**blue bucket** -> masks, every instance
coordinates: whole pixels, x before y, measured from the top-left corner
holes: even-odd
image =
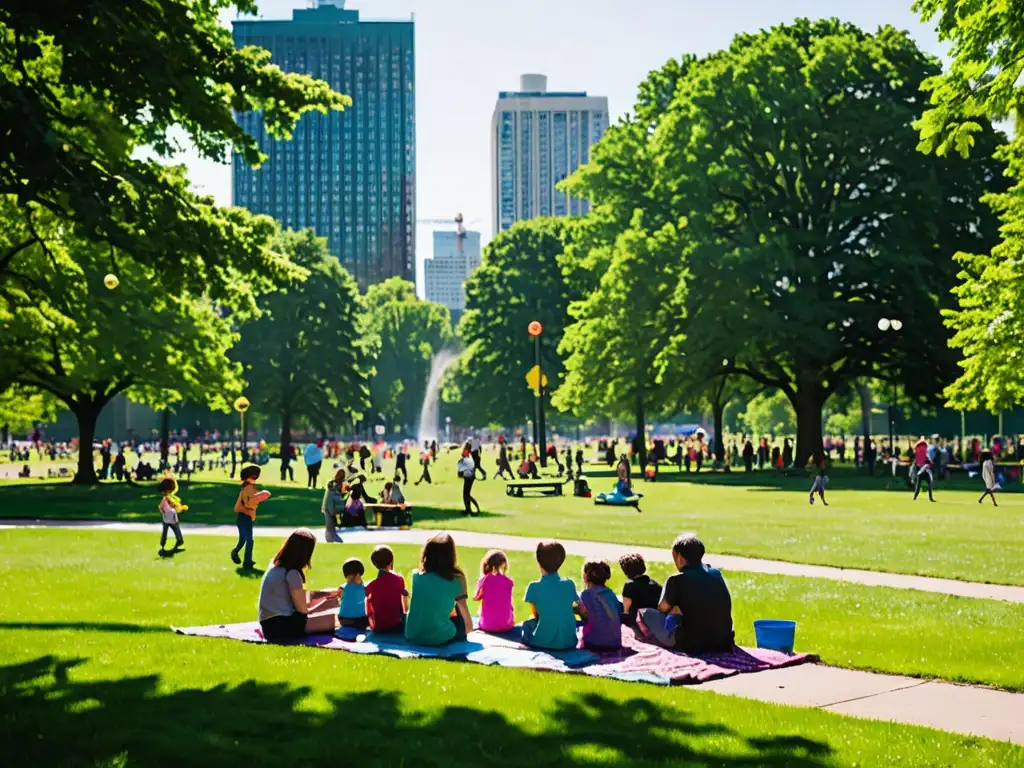
[[[797,625],[795,621],[781,620],[755,620],[754,625],[756,643],[758,648],[780,651],[787,653],[792,653],[795,642],[795,631]]]

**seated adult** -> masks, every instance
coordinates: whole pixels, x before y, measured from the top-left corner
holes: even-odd
[[[265,638],[269,643],[299,639],[308,634],[334,633],[336,627],[336,615],[339,604],[338,590],[309,591],[305,589],[305,570],[309,569],[316,542],[314,534],[307,529],[300,528],[290,534],[281,549],[275,556],[261,583],[258,608],[258,618]]]
[[[667,579],[657,608],[642,609],[637,616],[642,630],[648,639],[663,647],[691,654],[704,654],[731,651],[734,645],[734,635],[731,611],[731,597],[726,583],[720,571],[702,563],[705,550],[703,543],[693,534],[683,534],[676,538],[672,547],[672,556],[678,572]]]
[[[539,473],[536,465],[534,456],[530,454],[530,457],[521,464],[518,470],[518,475],[520,479],[539,479]]]

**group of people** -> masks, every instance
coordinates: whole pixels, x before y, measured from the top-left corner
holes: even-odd
[[[358,557],[344,562],[340,587],[321,590],[307,590],[306,582],[316,543],[314,534],[299,528],[288,537],[262,578],[257,615],[265,640],[272,642],[295,640],[309,634],[334,633],[340,626],[383,633],[402,633],[407,641],[430,647],[463,640],[474,630],[498,634],[514,633],[527,646],[556,652],[581,647],[600,652],[621,649],[623,625],[633,630],[640,639],[671,649],[697,654],[731,651],[734,642],[731,595],[721,572],[703,563],[705,545],[693,534],[680,535],[673,543],[671,553],[677,572],[660,585],[646,573],[646,564],[639,552],[622,556],[618,563],[627,580],[620,597],[607,586],[613,574],[608,561],[588,559],[581,570],[582,592],[573,580],[559,573],[567,557],[562,543],[542,540],[534,550],[539,576],[528,584],[523,598],[531,617],[517,625],[514,606],[515,582],[509,574],[508,557],[500,550],[489,550],[480,563],[480,572],[471,593],[466,573],[459,565],[455,540],[447,533],[435,534],[425,543],[410,585],[395,571],[393,550],[383,545],[373,548],[369,560],[377,575],[365,583],[366,567]],[[469,601],[479,605],[478,618],[474,620]]]

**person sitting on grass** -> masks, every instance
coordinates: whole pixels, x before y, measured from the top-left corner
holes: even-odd
[[[622,589],[622,600],[623,608],[622,623],[632,627],[636,627],[636,619],[638,611],[645,608],[657,608],[659,603],[662,589],[661,585],[646,574],[646,564],[642,555],[638,553],[630,553],[619,558],[618,563],[627,580]]]
[[[366,613],[370,628],[375,632],[404,631],[405,617],[409,607],[409,594],[403,577],[393,572],[394,562],[393,550],[384,545],[378,545],[371,554],[371,562],[378,570],[378,576],[366,585]]]
[[[312,532],[306,529],[298,529],[289,536],[264,575],[260,589],[258,608],[258,616],[264,639],[268,642],[279,642],[300,639],[308,634],[330,634],[336,630],[336,610],[339,605],[338,590],[310,591],[305,590],[305,571],[309,569],[316,541]]]
[[[525,596],[525,601],[530,607],[533,617],[522,624],[522,640],[524,644],[547,650],[569,650],[577,647],[575,610],[580,600],[576,586],[572,580],[560,576],[558,572],[566,557],[565,549],[559,542],[543,541],[537,544],[536,557],[542,578],[529,584]]]
[[[187,510],[188,506],[183,504],[181,499],[176,495],[178,488],[176,480],[172,477],[165,477],[158,486],[158,491],[163,495],[159,507],[163,523],[160,544],[160,554],[163,556],[167,554],[165,548],[168,532],[172,530],[175,535],[176,542],[171,554],[182,549],[184,542],[179,521],[179,513]]]
[[[455,641],[464,640],[473,627],[467,604],[467,592],[465,575],[458,565],[455,543],[448,533],[437,533],[425,543],[421,554],[419,571],[412,573],[412,593],[405,625],[405,637],[409,642],[429,646],[438,646]]]
[[[361,484],[350,488],[350,495],[346,503],[342,519],[342,524],[344,528],[365,527],[366,524],[363,497]]]
[[[580,593],[579,614],[584,623],[582,630],[584,648],[595,652],[613,652],[621,649],[621,618],[623,607],[614,592],[605,585],[611,577],[611,567],[607,562],[591,560],[584,563],[582,576],[585,589]]]
[[[338,617],[340,626],[361,629],[366,629],[369,625],[366,608],[366,588],[363,584],[362,579],[365,569],[363,563],[357,558],[349,558],[343,565],[343,575],[345,579],[345,583],[339,587],[341,595]]]
[[[507,576],[508,562],[507,557],[503,551],[495,549],[487,552],[481,562],[481,577],[477,582],[474,600],[481,603],[479,629],[491,633],[501,633],[510,631],[515,625],[514,610],[512,600],[514,581]]]
[[[706,654],[732,651],[734,636],[731,609],[731,598],[727,584],[719,571],[702,563],[706,548],[695,534],[682,534],[672,544],[672,558],[679,572],[667,579],[657,608],[640,609],[637,622],[646,639],[663,647],[691,654]]]
[[[231,551],[231,560],[236,564],[240,564],[245,568],[253,568],[255,564],[253,557],[253,528],[257,506],[272,496],[268,490],[261,491],[256,488],[255,483],[261,472],[259,466],[251,465],[243,468],[240,474],[242,485],[234,509],[236,516],[236,525],[238,529],[238,541],[236,545]],[[245,557],[244,562],[239,560],[239,551],[245,546]]]
[[[535,457],[532,453],[520,466],[518,470],[518,475],[520,479],[531,479],[536,480],[540,478],[536,463]]]

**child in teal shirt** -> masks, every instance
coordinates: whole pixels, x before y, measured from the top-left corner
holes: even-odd
[[[522,640],[524,644],[548,650],[566,650],[576,648],[578,643],[576,628],[575,610],[580,598],[576,586],[572,580],[561,577],[557,572],[567,557],[564,548],[559,542],[547,541],[538,543],[536,551],[537,561],[542,575],[539,580],[529,584],[524,600],[531,606],[534,617],[524,622],[522,628]]]
[[[362,578],[365,571],[363,563],[358,558],[349,558],[343,565],[343,574],[346,582],[341,586],[341,597],[339,609],[339,622],[341,626],[365,629],[369,626],[366,610],[366,589],[362,582]]]

